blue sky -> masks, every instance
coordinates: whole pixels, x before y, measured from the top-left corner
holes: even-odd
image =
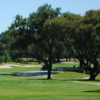
[[[21,15],[25,18],[26,16],[27,18],[29,14],[33,12],[36,12],[38,8],[39,7],[44,4],[46,3],[51,4],[53,8],[60,7],[61,7],[62,11],[61,9],[62,14],[64,12],[70,11],[69,12],[77,14],[84,15],[86,11],[93,9],[94,10],[100,9],[100,0],[0,0],[0,34],[3,31],[7,30],[8,26],[10,26],[10,25],[13,21],[15,16],[17,15],[15,14],[19,14]]]

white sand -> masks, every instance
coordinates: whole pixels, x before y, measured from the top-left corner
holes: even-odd
[[[6,65],[1,65],[0,68],[13,68],[10,66],[14,66],[23,67],[42,67],[42,65],[23,65],[11,64],[4,64]]]

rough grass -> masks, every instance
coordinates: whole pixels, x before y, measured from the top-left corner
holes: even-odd
[[[80,78],[89,77],[89,75],[87,74],[78,73],[74,72],[66,72],[62,73],[52,76],[52,80],[46,80],[46,77],[21,77],[15,76],[16,71],[17,72],[21,72],[32,71],[41,70],[41,68],[37,67],[23,68],[19,68],[15,67],[17,68],[4,69],[0,69],[0,100],[35,100],[99,100],[100,98],[100,86],[98,85],[86,84],[82,83],[78,83],[67,81],[67,79],[71,79]],[[56,65],[53,67],[61,66],[63,65]],[[73,66],[73,64],[70,65]],[[100,76],[96,77],[99,78],[99,77]],[[99,80],[98,82],[100,82]],[[69,64],[68,65],[69,67]]]

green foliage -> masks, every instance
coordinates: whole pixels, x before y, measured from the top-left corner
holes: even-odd
[[[1,57],[3,57],[3,61],[6,62],[10,61],[11,60],[9,55],[8,51],[5,50],[4,53],[5,54]]]
[[[64,36],[67,32],[67,23],[65,18],[61,17],[56,17],[52,19],[49,19],[45,22],[43,27],[42,34],[45,38],[45,39],[52,41],[53,40],[57,41],[57,38],[59,41],[60,37],[61,39],[63,35]],[[52,40],[50,40],[50,39],[51,39]]]
[[[93,24],[93,26],[94,26],[99,23],[100,23],[100,10],[89,10],[91,11],[87,11],[84,17],[84,20],[83,20],[85,24]]]
[[[99,50],[100,50],[100,24],[97,24],[94,28],[94,32],[92,32],[92,36],[93,40],[95,43],[96,48]]]

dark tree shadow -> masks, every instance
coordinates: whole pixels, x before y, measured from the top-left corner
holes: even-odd
[[[67,79],[67,81],[89,81],[96,82],[96,81],[100,82],[100,80],[95,80],[83,79]]]
[[[49,80],[47,79],[25,79],[28,80]],[[52,80],[51,78],[50,80]]]
[[[81,92],[100,92],[100,89],[96,90],[95,90],[83,91]]]
[[[68,81],[89,81],[89,79],[68,79]]]
[[[54,81],[52,80],[63,81],[68,81],[65,79],[61,79],[63,80],[59,79],[50,79],[44,78],[46,79],[39,78],[41,79],[38,78],[36,79],[25,79],[28,80],[49,80]]]
[[[17,76],[17,72],[9,74],[0,74],[0,75],[9,76]]]

